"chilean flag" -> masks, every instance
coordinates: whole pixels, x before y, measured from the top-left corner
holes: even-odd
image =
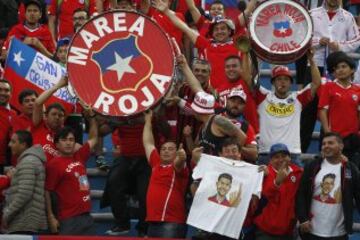
[[[4,78],[11,82],[12,86],[12,97],[10,103],[14,108],[19,109],[21,107],[18,101],[17,97],[21,91],[27,88],[35,90],[39,94],[55,85],[66,72],[65,68],[32,48],[24,44],[14,37],[11,42],[7,57],[4,73]],[[76,100],[69,92],[66,88],[59,89],[48,101],[47,104],[58,102],[62,104],[65,108],[67,113],[72,112]]]
[[[288,37],[292,35],[292,30],[290,26],[290,22],[288,21],[281,21],[279,22],[275,22],[273,23],[274,29],[273,34],[275,37],[282,38]]]

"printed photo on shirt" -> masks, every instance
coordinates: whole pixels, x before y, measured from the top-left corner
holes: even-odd
[[[208,200],[217,204],[227,207],[237,207],[239,204],[241,200],[241,189],[242,185],[240,183],[238,190],[234,191],[230,191],[232,187],[233,178],[231,174],[227,173],[221,173],[218,177],[216,184],[216,193],[208,198]]]
[[[79,187],[80,191],[89,191],[90,187],[87,176],[85,175],[80,176],[78,177],[79,183]]]
[[[321,189],[321,193],[320,194],[313,197],[315,201],[316,200],[323,203],[332,204],[337,204],[341,202],[341,191],[340,186],[334,191],[336,175],[332,173],[327,173],[329,174],[324,175],[322,179],[322,181],[320,185]]]

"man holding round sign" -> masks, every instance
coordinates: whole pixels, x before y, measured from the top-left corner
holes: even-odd
[[[146,212],[146,193],[151,170],[146,159],[145,152],[141,139],[144,123],[140,113],[157,105],[170,88],[175,64],[172,44],[163,30],[154,22],[150,18],[132,11],[111,11],[95,17],[86,23],[78,30],[73,39],[69,51],[67,65],[70,82],[78,97],[93,108],[97,112],[107,116],[119,117],[129,121],[123,121],[119,124],[102,124],[100,132],[103,135],[116,129],[120,137],[121,152],[109,174],[101,203],[101,207],[111,206],[112,212],[115,218],[115,225],[106,233],[112,235],[126,234],[130,229],[130,222],[127,207],[127,196],[129,188],[135,186],[134,191],[139,202],[139,222],[137,228],[139,235],[146,234],[145,216]]]

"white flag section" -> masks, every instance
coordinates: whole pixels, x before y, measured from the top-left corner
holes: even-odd
[[[200,185],[196,192],[187,221],[188,224],[208,232],[217,233],[229,237],[238,239],[245,219],[250,201],[253,194],[259,196],[262,188],[263,172],[258,173],[258,166],[247,163],[243,161],[236,161],[224,158],[203,154],[193,173],[193,179],[201,179]]]

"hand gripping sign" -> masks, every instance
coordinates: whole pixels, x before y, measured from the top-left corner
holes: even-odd
[[[307,49],[310,47],[313,28],[312,20],[306,8],[296,1],[288,0],[269,0],[261,3],[254,11],[249,24],[249,29],[253,48],[259,58],[272,63],[283,64],[289,63],[296,60],[306,53]]]
[[[75,34],[68,52],[68,62],[67,66],[70,81],[78,97],[87,104],[91,105],[95,111],[105,115],[121,117],[130,117],[138,114],[158,104],[170,88],[174,71],[175,60],[171,42],[161,28],[153,21],[147,17],[136,12],[112,11],[97,16],[88,22]]]

